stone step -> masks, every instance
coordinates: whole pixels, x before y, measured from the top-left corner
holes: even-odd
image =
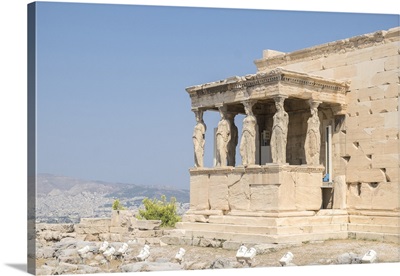
[[[353,223],[348,225],[348,230],[352,232],[372,232],[386,234],[399,234],[400,232],[400,226],[379,225],[363,224],[355,224]]]
[[[323,215],[319,216],[294,217],[274,218],[250,217],[224,216],[209,216],[209,223],[215,223],[247,225],[268,226],[280,226],[303,225],[333,224],[340,223],[347,223],[348,219],[347,215],[328,215],[324,216]]]
[[[317,241],[333,240],[338,239],[338,240],[343,239],[347,239],[348,237],[348,231],[342,231],[340,232],[336,232],[314,233],[301,234],[287,235],[280,235],[277,239],[278,243],[280,244],[284,244],[289,242],[292,243],[308,242]]]
[[[222,224],[212,223],[197,223],[183,222],[177,224],[177,228],[187,230],[194,230],[218,232],[243,233],[266,235],[296,234],[309,233],[322,233],[336,231],[338,232],[347,231],[347,223],[341,223],[321,225],[306,225],[284,226],[275,227],[273,226],[265,226],[243,225]]]
[[[364,240],[371,240],[381,242],[387,242],[400,244],[400,233],[396,234],[381,233],[371,232],[359,232],[349,231],[349,238]]]
[[[228,241],[237,241],[245,243],[253,243],[257,241],[260,243],[277,243],[277,235],[271,235],[249,234],[243,234],[228,232],[205,231],[193,230],[185,230],[185,237],[194,238],[214,239]]]
[[[183,218],[183,222],[205,222],[221,224],[240,225],[246,226],[250,225],[255,226],[271,227],[278,226],[305,225],[318,225],[339,224],[348,223],[348,215],[319,215],[311,216],[289,217],[246,217],[242,216],[220,215],[210,215],[209,217],[205,217],[200,215],[185,215]]]
[[[395,226],[400,227],[400,221],[399,216],[389,216],[359,215],[349,215],[349,222],[352,224],[363,224],[380,225]]]
[[[293,234],[281,235],[272,235],[250,234],[244,234],[228,232],[203,231],[193,230],[186,230],[185,237],[191,239],[195,238],[202,239],[214,239],[226,241],[233,241],[242,243],[263,244],[273,244],[280,243],[278,244],[296,243],[314,241],[321,241],[331,239],[348,239],[348,231],[338,232],[316,233]]]

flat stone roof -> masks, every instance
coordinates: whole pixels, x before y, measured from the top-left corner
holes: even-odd
[[[287,53],[277,51],[268,49],[263,51],[263,58],[255,60],[254,62],[257,68],[261,71],[287,64],[295,63],[309,58],[315,59],[319,57],[337,53],[342,53],[375,46],[381,44],[394,42],[400,40],[400,27],[395,27],[388,30],[382,30],[349,38],[318,45],[306,48]]]

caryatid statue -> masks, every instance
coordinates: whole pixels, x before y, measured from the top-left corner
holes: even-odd
[[[242,160],[242,164],[245,166],[255,164],[256,141],[257,129],[257,123],[256,118],[253,114],[252,108],[254,103],[247,101],[243,103],[245,110],[246,116],[243,121],[242,134],[240,145],[240,152]]]
[[[216,135],[216,166],[218,167],[227,165],[228,147],[231,137],[230,123],[227,119],[226,114],[226,108],[227,107],[223,106],[218,108],[221,116],[221,118],[218,124]]]
[[[206,125],[204,124],[203,117],[203,111],[199,110],[195,110],[196,121],[197,123],[194,129],[192,139],[193,139],[194,149],[194,155],[195,167],[203,167],[204,153],[205,139]]]
[[[287,137],[289,118],[287,113],[284,109],[284,103],[285,97],[277,97],[273,99],[275,100],[276,112],[273,118],[273,123],[271,139],[270,144],[271,142],[271,151],[272,159],[273,163],[281,164],[286,163],[286,151]]]
[[[228,119],[230,123],[231,137],[230,141],[228,144],[228,151],[227,156],[228,162],[228,166],[233,166],[233,168],[236,164],[236,149],[238,142],[238,129],[234,122],[234,118],[236,114],[237,113],[227,113],[227,119]]]
[[[311,117],[307,120],[308,126],[306,136],[305,145],[304,147],[305,151],[306,163],[309,165],[320,165],[320,150],[321,142],[320,125],[320,121],[318,115],[318,108],[319,102],[314,101],[310,101]]]

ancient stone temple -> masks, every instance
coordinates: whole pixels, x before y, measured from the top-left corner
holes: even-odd
[[[281,243],[344,238],[362,238],[398,242],[400,233],[399,152],[399,27],[321,45],[289,53],[265,50],[261,59],[255,61],[256,73],[193,86],[186,89],[190,97],[192,110],[195,114],[196,122],[193,133],[194,151],[194,167],[190,169],[190,209],[178,225],[187,238],[203,238],[250,243]],[[204,167],[203,160],[205,143],[215,143],[215,167]],[[221,118],[217,126],[208,126],[203,117],[204,112],[219,112]],[[204,141],[206,130],[216,128],[214,141]],[[245,115],[242,122],[234,121],[237,114]],[[241,163],[235,153],[238,148]],[[241,133],[237,132],[240,123]]]

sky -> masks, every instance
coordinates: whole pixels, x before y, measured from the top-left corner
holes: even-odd
[[[244,9],[175,7],[38,2],[37,10],[37,172],[54,174],[86,179],[146,185],[163,185],[189,189],[189,168],[193,167],[193,146],[191,136],[196,122],[188,94],[184,88],[230,77],[256,73],[256,68],[253,61],[262,57],[262,50],[267,49],[289,52],[320,44],[380,30],[385,30],[399,25],[399,15],[376,14],[335,13]],[[219,113],[208,111],[203,116],[208,129],[206,137],[205,166],[211,168],[213,147],[212,129],[218,125]],[[242,117],[237,116],[235,122],[240,131]]]
[[[0,30],[2,41],[0,45],[1,74],[0,89],[0,118],[2,130],[0,137],[0,155],[2,182],[3,186],[1,195],[0,206],[2,213],[2,221],[11,222],[10,227],[0,227],[0,241],[5,250],[0,250],[0,275],[26,275],[26,258],[27,168],[27,42],[27,14],[26,5],[32,1],[18,0],[2,0],[0,4]],[[382,18],[360,22],[354,19],[342,23],[342,18],[338,16],[337,20],[328,22],[323,21],[317,22],[305,29],[298,28],[302,22],[297,22],[291,24],[298,32],[293,32],[289,29],[278,31],[279,25],[275,24],[263,28],[262,32],[257,33],[250,28],[239,34],[235,28],[229,28],[229,33],[235,36],[236,40],[225,49],[225,53],[239,43],[245,43],[240,38],[250,32],[269,40],[258,46],[248,41],[243,50],[244,56],[233,66],[228,63],[238,61],[238,56],[217,62],[213,62],[206,68],[198,68],[199,73],[178,86],[177,90],[162,92],[169,93],[185,94],[184,86],[216,80],[231,75],[239,75],[245,70],[245,74],[256,72],[252,61],[261,57],[263,48],[279,48],[271,43],[280,43],[279,47],[292,46],[297,49],[296,43],[313,44],[310,39],[323,40],[336,40],[329,35],[336,29],[335,36],[348,37],[357,32],[363,33],[387,28],[391,23],[384,23]],[[253,1],[231,0],[114,0],[113,3],[187,6],[249,8],[283,10],[300,10],[354,12],[387,14],[391,13],[400,14],[399,7],[394,5],[395,1],[391,0],[370,1],[360,0],[349,1],[345,0],[323,1],[307,0]],[[319,266],[297,267],[295,272],[305,272],[309,275],[375,275],[399,270],[400,263],[388,263],[371,266]],[[50,169],[48,163],[58,163],[62,160],[55,154],[46,156],[43,150],[39,166],[47,171],[92,179],[105,178],[115,181],[122,181],[123,173],[111,175],[111,170],[99,175],[100,170],[82,170],[85,174],[72,170],[68,171],[59,164],[59,169]],[[187,129],[180,130],[188,138],[183,138],[188,152],[179,173],[171,172],[170,177],[181,178],[182,186],[189,187],[187,168],[192,165],[191,134],[194,124],[194,114],[191,120],[189,115]],[[258,275],[273,274],[290,275],[294,272],[277,267],[262,269],[253,268],[249,272]],[[278,41],[268,37],[269,32],[284,39],[284,33],[292,36],[302,32],[305,38]],[[190,114],[190,103],[187,97],[180,111]],[[208,51],[217,49],[203,42],[199,45],[189,44],[190,47],[201,46]],[[81,166],[86,168],[97,162],[94,158]],[[176,272],[154,272],[155,275],[175,275]],[[130,173],[140,176],[135,167],[130,166]],[[147,179],[152,178],[157,183],[158,173],[152,173]],[[228,272],[234,275],[244,274],[242,270],[235,270]],[[208,270],[206,275],[219,274],[218,270]],[[137,182],[142,181],[132,176],[126,182]],[[85,0],[86,2],[112,2],[105,0]],[[202,18],[198,23],[206,24],[208,18]],[[54,147],[49,143],[49,152],[54,151]],[[185,150],[182,149],[175,153],[174,157]],[[74,24],[75,15],[68,24]],[[228,68],[234,73],[223,72]],[[348,28],[357,28],[347,33]],[[66,0],[63,2],[79,2],[71,0]],[[325,33],[320,31],[325,29],[330,31]],[[211,58],[208,54],[201,58]],[[161,66],[159,61],[153,66]],[[176,112],[171,107],[168,112]],[[55,116],[54,111],[47,116]],[[208,126],[213,125],[208,118]],[[105,272],[97,275],[110,275]],[[225,31],[217,35],[226,35]],[[153,157],[153,163],[159,159]],[[70,162],[79,162],[78,158]],[[248,48],[257,46],[256,50]],[[189,69],[197,68],[191,65]],[[122,275],[120,272],[112,275]],[[43,124],[42,130],[47,129]],[[132,122],[135,118],[129,118]],[[63,143],[63,147],[69,146]],[[199,275],[205,274],[199,271]]]

